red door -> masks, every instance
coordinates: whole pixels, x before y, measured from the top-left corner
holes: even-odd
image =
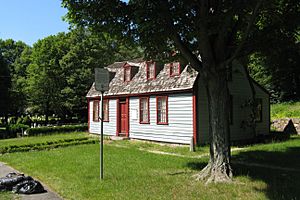
[[[124,136],[129,137],[129,100],[127,97],[126,99],[122,99],[118,100],[119,104],[117,111],[118,120],[117,121],[117,135],[126,135]]]
[[[121,103],[120,104],[120,133],[126,134],[127,132],[127,106],[125,102]]]

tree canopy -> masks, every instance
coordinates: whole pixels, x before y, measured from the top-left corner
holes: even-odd
[[[96,33],[84,28],[73,29],[68,33],[59,33],[40,40],[30,47],[22,42],[16,42],[12,40],[0,40],[0,46],[2,50],[1,65],[1,76],[7,77],[6,79],[2,78],[1,87],[3,86],[3,96],[7,90],[7,99],[3,98],[1,100],[6,101],[6,104],[0,104],[6,109],[5,113],[16,116],[27,114],[33,114],[49,116],[54,115],[64,119],[68,116],[71,117],[76,117],[81,120],[87,119],[87,102],[85,96],[94,79],[94,68],[99,67],[103,67],[116,61],[125,60],[133,57],[140,57],[142,54],[142,49],[130,44],[125,45],[107,33]]]
[[[75,26],[90,27],[97,31],[106,31],[123,40],[136,42],[145,48],[145,52],[148,58],[166,59],[171,52],[178,51],[178,56],[185,60],[199,72],[204,81],[208,95],[211,140],[210,144],[211,152],[210,160],[208,164],[196,178],[203,179],[208,178],[208,182],[229,181],[232,176],[232,170],[230,165],[229,118],[228,112],[229,96],[226,75],[232,61],[236,59],[240,59],[256,51],[263,39],[268,21],[281,16],[280,8],[285,5],[289,8],[299,10],[299,2],[295,0],[264,0],[242,1],[238,0],[226,1],[204,0],[205,1],[185,0],[174,1],[168,0],[155,1],[131,0],[127,3],[120,0],[92,0],[88,1],[80,0],[63,0],[63,6],[68,9],[67,19]]]

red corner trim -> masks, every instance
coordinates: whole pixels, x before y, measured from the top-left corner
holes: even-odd
[[[192,110],[193,114],[193,136],[194,140],[193,141],[196,146],[198,140],[197,135],[197,115],[196,100],[196,96],[197,95],[193,94],[192,100],[193,108],[193,112]]]
[[[120,130],[120,116],[121,118],[120,113],[120,100],[118,99],[116,99],[116,107],[117,105],[116,114],[116,136],[119,136]]]

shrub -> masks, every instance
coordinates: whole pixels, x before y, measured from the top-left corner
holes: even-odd
[[[87,125],[73,125],[69,126],[60,126],[50,127],[46,127],[30,128],[26,130],[26,133],[30,136],[36,135],[40,135],[56,133],[63,132],[61,133],[68,132],[83,131],[87,131],[88,128]]]
[[[9,137],[16,137],[17,133],[21,133],[23,129],[23,131],[24,131],[28,129],[29,127],[28,125],[20,124],[9,124],[7,128],[7,131],[9,135]]]
[[[83,138],[66,139],[55,141],[49,141],[41,143],[30,144],[20,145],[11,145],[4,147],[0,147],[0,154],[16,152],[22,152],[34,150],[37,151],[46,150],[55,148],[71,146],[85,144],[93,144],[97,143],[97,140],[93,139],[89,139],[88,137],[85,137]]]

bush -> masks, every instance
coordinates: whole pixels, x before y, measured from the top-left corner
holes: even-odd
[[[23,124],[30,126],[32,122],[31,118],[29,116],[25,116],[25,117],[18,118],[17,123],[18,125],[18,123]]]
[[[17,135],[17,133],[22,133],[22,129],[24,131],[28,129],[29,127],[28,125],[20,124],[9,124],[7,128],[7,131],[9,135],[9,137],[16,137]]]
[[[47,150],[62,147],[72,146],[76,145],[89,144],[93,144],[97,143],[97,140],[93,139],[89,139],[88,137],[83,137],[85,138],[67,139],[55,141],[49,141],[41,143],[32,144],[18,145],[11,145],[3,147],[0,147],[0,154],[16,152],[22,152],[35,150],[36,151]]]
[[[88,128],[87,125],[73,125],[71,126],[62,126],[50,127],[46,127],[30,128],[26,130],[26,134],[30,135],[28,136],[38,135],[42,135],[56,133],[62,132],[63,133],[68,132],[83,131],[87,131]]]

